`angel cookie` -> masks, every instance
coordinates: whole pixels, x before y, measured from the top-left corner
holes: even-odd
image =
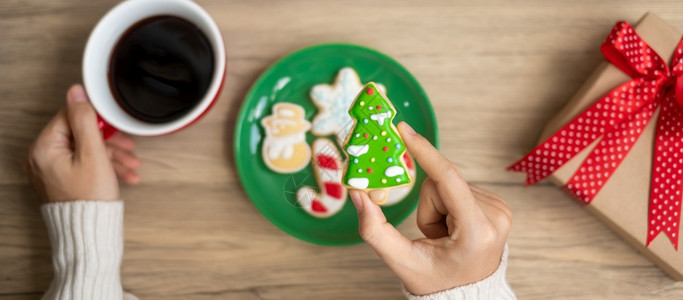
[[[379,89],[373,81],[364,86],[349,109],[349,115],[354,119],[354,125],[347,137],[342,148],[347,155],[347,165],[343,177],[344,184],[351,188],[368,191],[372,199],[381,204],[387,201],[389,189],[409,184],[413,181],[408,173],[403,157],[406,150],[405,145],[392,122],[396,114],[396,110],[388,99]]]
[[[316,135],[323,136],[332,134],[336,134],[340,143],[346,136],[353,123],[347,112],[349,107],[362,88],[362,84],[358,75],[355,70],[349,67],[345,67],[340,70],[337,75],[335,81],[332,85],[326,84],[320,84],[316,85],[311,89],[310,96],[314,104],[319,108],[319,112],[314,118],[311,132]],[[379,88],[384,92],[384,87],[378,83]]]
[[[318,193],[309,187],[304,187],[298,190],[297,195],[297,201],[307,213],[315,217],[324,218],[332,216],[341,210],[347,198],[347,190],[341,183],[343,167],[341,157],[336,147],[333,142],[326,138],[319,138],[313,142],[313,156],[312,160],[314,173],[319,187],[320,193]]]
[[[305,111],[301,106],[291,103],[284,102],[273,105],[273,114],[262,119],[261,123],[267,133],[263,143],[262,152],[262,156],[265,164],[271,169],[276,172],[283,173],[292,173],[300,170],[307,166],[310,160],[311,150],[305,139],[305,133],[309,130],[311,126],[309,122],[305,120]]]

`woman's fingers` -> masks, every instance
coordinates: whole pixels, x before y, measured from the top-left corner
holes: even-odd
[[[132,138],[125,134],[121,132],[117,132],[117,133],[110,137],[106,142],[108,145],[112,145],[121,149],[129,151],[133,151],[135,149],[136,145],[135,141]]]
[[[29,166],[35,166],[35,163],[53,159],[52,152],[57,149],[60,153],[72,153],[71,140],[71,134],[65,109],[61,109],[43,129],[37,138],[31,146],[29,150]]]
[[[94,109],[90,103],[84,89],[81,85],[74,85],[69,90],[67,94],[67,104],[66,108],[68,121],[73,135],[75,154],[77,158],[82,159],[86,158],[101,159],[105,157],[105,149],[103,141],[97,125],[97,117]]]
[[[417,210],[417,223],[418,227],[427,238],[435,239],[450,235],[446,223],[446,217],[448,212],[439,198],[435,183],[429,178],[427,178],[422,185],[420,197]]]
[[[433,180],[437,183],[444,180],[449,182],[454,181],[464,181],[460,175],[457,167],[445,157],[426,139],[417,133],[406,122],[400,122],[398,128],[400,133],[405,143],[408,150],[418,163]]]
[[[463,222],[463,226],[476,223],[483,215],[477,204],[468,184],[462,176],[456,166],[446,158],[423,137],[415,132],[407,123],[401,122],[398,127],[400,133],[405,143],[408,150],[418,163],[435,183],[441,200],[444,205],[457,222]]]
[[[116,147],[111,147],[112,154],[111,159],[114,161],[120,162],[122,164],[126,167],[132,169],[136,169],[140,167],[141,163],[140,159],[130,152]]]
[[[405,283],[408,290],[420,292],[419,288],[429,283],[432,278],[422,275],[426,274],[425,269],[432,271],[437,267],[434,262],[439,260],[433,256],[442,240],[435,240],[423,239],[413,242],[404,236],[387,221],[380,207],[372,201],[366,192],[352,189],[349,193],[352,201],[358,212],[360,235],[375,251],[393,272]]]
[[[132,169],[127,167],[120,162],[118,161],[114,161],[113,164],[114,169],[116,174],[119,179],[128,184],[137,184],[140,182],[140,178],[138,174]]]
[[[119,132],[106,141],[107,154],[111,160],[112,160],[117,177],[124,182],[128,184],[136,184],[140,182],[140,178],[136,171],[141,165],[141,160],[131,152],[135,149],[135,142],[128,136]]]
[[[512,213],[509,207],[503,198],[494,193],[475,186],[470,186],[477,199],[479,200],[480,206],[488,218],[500,232],[509,232],[512,219]]]
[[[358,190],[351,190],[349,194],[358,212],[359,224],[359,232],[361,236],[394,271],[397,272],[397,268],[407,260],[411,260],[412,246],[412,242],[403,235],[387,221],[380,207],[371,200],[366,192]]]

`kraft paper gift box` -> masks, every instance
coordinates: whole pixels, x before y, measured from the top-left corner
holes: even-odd
[[[654,147],[658,113],[662,110],[660,105],[649,124],[645,127],[623,160],[586,208],[630,244],[676,280],[683,280],[683,252],[677,250],[673,244],[664,233],[658,234],[650,244],[646,247],[646,238],[648,234],[648,215],[649,211]],[[543,142],[575,118],[586,109],[615,88],[633,79],[610,62],[604,61],[569,102],[545,127],[539,143]],[[634,27],[637,34],[663,59],[666,64],[670,64],[676,47],[681,39],[681,34],[653,14],[648,12]],[[592,143],[552,173],[548,178],[555,184],[566,187],[573,175],[598,143],[599,139]]]

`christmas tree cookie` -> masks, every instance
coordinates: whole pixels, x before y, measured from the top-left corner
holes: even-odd
[[[344,184],[350,188],[368,191],[375,202],[384,203],[388,196],[388,189],[409,184],[411,180],[403,158],[406,148],[392,121],[396,115],[396,111],[390,101],[378,88],[377,84],[371,82],[365,85],[352,104],[349,109],[349,114],[355,123],[342,148],[347,155],[347,165],[343,177]],[[372,192],[384,190],[380,199],[372,196]]]
[[[381,204],[383,206],[390,206],[398,203],[402,201],[410,193],[414,186],[416,175],[415,163],[406,151],[403,156],[403,159],[408,171],[409,175],[413,182],[407,185],[402,186],[391,189],[389,192],[387,201]]]

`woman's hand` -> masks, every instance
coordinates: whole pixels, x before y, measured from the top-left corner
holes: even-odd
[[[505,201],[494,193],[468,184],[462,177],[457,167],[446,158],[426,140],[405,123],[401,123],[398,128],[410,153],[429,176],[423,183],[417,213],[417,225],[426,237],[412,241],[400,234],[386,219],[381,209],[364,192],[356,190],[351,191],[351,198],[359,214],[360,235],[372,247],[391,269],[402,281],[409,292],[418,295],[429,294],[479,281],[491,275],[498,267],[505,245],[511,225],[511,212]]]
[[[140,167],[140,160],[131,153],[136,144],[131,138],[119,132],[105,143],[98,128],[96,114],[82,86],[74,85],[68,90],[66,108],[59,111],[43,130],[30,148],[25,170],[30,182],[38,191],[45,202],[54,202],[76,200],[119,200],[119,190],[117,177],[130,184],[137,184],[140,179],[135,170]]]

